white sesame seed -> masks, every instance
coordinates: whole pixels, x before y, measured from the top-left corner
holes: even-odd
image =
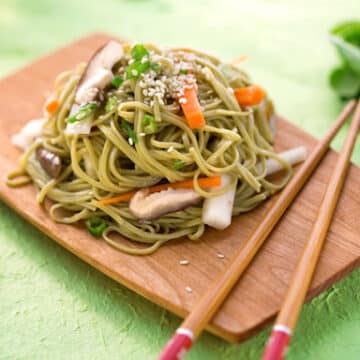
[[[131,72],[133,76],[137,76],[138,75],[138,71],[136,69],[132,69],[134,70],[131,70]]]
[[[187,260],[180,260],[179,263],[181,265],[188,265],[189,263],[189,261]]]
[[[174,151],[174,147],[172,146],[171,146],[167,149],[167,153],[168,151],[169,153],[173,151]]]
[[[234,93],[234,89],[232,87],[228,87],[227,89],[229,93],[230,92],[232,95]]]
[[[224,255],[220,253],[219,254],[218,252],[217,257],[221,259],[225,258],[225,255]]]
[[[138,134],[141,138],[142,137],[146,136],[146,133],[142,132]]]
[[[134,143],[132,138],[130,136],[128,139],[128,142],[132,147]]]
[[[238,128],[234,127],[232,130],[233,132],[238,133]]]
[[[143,56],[141,60],[142,65],[143,64],[145,63],[149,60],[148,56]]]
[[[185,286],[185,290],[189,293],[192,293],[192,288],[188,286],[186,288]]]
[[[186,104],[187,103],[187,99],[185,98],[180,98],[179,101],[180,104]]]

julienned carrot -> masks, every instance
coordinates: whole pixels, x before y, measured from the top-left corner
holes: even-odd
[[[59,107],[59,103],[57,99],[53,98],[46,102],[45,107],[46,112],[50,115],[54,113],[57,109]]]
[[[237,88],[234,90],[234,94],[240,106],[252,106],[257,105],[261,103],[265,96],[265,93],[263,89],[256,85],[252,85],[245,87],[241,88]]]
[[[238,57],[231,61],[231,64],[235,65],[239,65],[238,64],[247,60],[248,60],[249,56],[247,55],[242,55]]]
[[[156,185],[149,187],[150,193],[159,192],[163,190],[167,190],[168,188],[177,189],[181,188],[182,189],[194,189],[194,180],[186,180],[174,183],[169,183]],[[115,197],[105,199],[97,201],[94,205],[105,205],[128,201],[135,195],[136,191],[133,191],[128,193],[122,194]],[[221,176],[210,176],[212,177],[199,178],[198,183],[201,188],[206,188],[217,187],[221,186]]]
[[[188,83],[184,90],[184,95],[179,98],[179,102],[184,114],[190,128],[195,129],[204,127],[206,123],[202,111],[197,95],[196,89],[194,85],[190,86]]]

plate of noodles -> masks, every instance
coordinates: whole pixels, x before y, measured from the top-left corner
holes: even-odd
[[[235,251],[261,221],[300,163],[316,144],[316,140],[289,122],[277,116],[271,94],[263,85],[252,80],[240,61],[226,62],[199,50],[142,43],[124,43],[107,35],[94,34],[40,59],[0,81],[0,142],[0,168],[3,178],[0,182],[0,198],[27,220],[55,241],[89,264],[120,283],[176,314],[184,316],[192,309],[216,276],[222,272]],[[285,293],[288,279],[306,238],[306,229],[312,222],[336,154],[331,151],[276,227],[253,262],[209,325],[208,330],[232,342],[242,341],[263,328],[279,309],[278,299]],[[348,214],[358,214],[359,203],[353,189],[358,187],[359,169],[353,166],[346,187],[313,283],[309,293],[311,298],[349,271],[358,258],[356,221]],[[31,251],[44,250],[42,237]]]
[[[293,165],[304,160],[307,149],[300,147],[278,154],[273,148],[276,131],[276,117],[273,103],[268,93],[260,86],[253,83],[248,75],[239,66],[224,62],[204,52],[187,48],[165,47],[152,44],[128,43],[124,44],[111,40],[99,47],[86,62],[56,76],[52,92],[43,105],[43,118],[28,121],[22,129],[12,136],[12,143],[23,151],[18,170],[7,174],[7,186],[20,187],[30,183],[36,188],[35,200],[40,207],[46,199],[52,203],[47,208],[47,215],[56,223],[82,226],[89,236],[101,239],[115,249],[133,255],[148,255],[175,239],[201,240],[207,227],[221,231],[231,226],[233,219],[260,206],[264,201],[283,188],[291,178]],[[273,182],[269,175],[282,169],[282,177]],[[132,245],[119,241],[118,235],[129,240]]]

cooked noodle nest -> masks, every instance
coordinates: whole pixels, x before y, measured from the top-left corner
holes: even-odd
[[[89,135],[70,135],[66,133],[67,119],[74,102],[77,86],[86,65],[82,64],[73,70],[60,74],[55,81],[54,92],[59,102],[59,107],[55,113],[48,117],[41,134],[24,153],[20,161],[21,169],[7,177],[9,185],[20,186],[31,180],[38,189],[37,200],[41,205],[47,197],[52,201],[48,214],[57,222],[69,224],[85,220],[95,216],[105,220],[107,226],[101,237],[110,245],[130,254],[143,255],[149,254],[168,241],[185,236],[192,240],[199,240],[206,229],[202,219],[203,203],[147,221],[138,220],[129,210],[129,202],[100,206],[96,201],[150,186],[166,181],[171,183],[193,178],[195,191],[205,199],[219,196],[237,184],[235,198],[232,212],[233,216],[252,210],[287,183],[292,173],[291,167],[276,154],[272,147],[273,136],[270,129],[268,117],[254,107],[240,107],[233,93],[233,88],[249,86],[251,82],[246,74],[236,66],[232,66],[204,53],[187,49],[164,49],[148,43],[147,47],[160,66],[158,73],[151,69],[147,75],[159,79],[176,75],[174,61],[186,61],[191,64],[192,73],[196,80],[198,96],[206,123],[202,129],[192,129],[187,125],[176,98],[167,97],[161,101],[155,96],[150,103],[144,93],[144,75],[134,79],[125,79],[119,88],[107,87],[102,94],[104,100],[92,120],[92,129]],[[47,174],[36,159],[35,152],[40,146],[61,157],[64,164],[60,176],[54,179]],[[204,189],[199,186],[198,178],[227,174],[233,179],[230,184],[219,189]],[[273,159],[281,163],[286,173],[280,182],[273,183],[266,179],[266,159]],[[157,127],[155,133],[145,134],[143,120],[145,113],[155,117]],[[132,145],[121,126],[122,119],[130,124],[137,137],[137,142]],[[123,58],[113,72],[121,74],[128,61],[131,46],[125,45]],[[103,104],[111,97],[116,97],[118,106],[106,113]],[[117,234],[147,246],[131,246],[117,240]],[[267,97],[264,101],[271,102]]]

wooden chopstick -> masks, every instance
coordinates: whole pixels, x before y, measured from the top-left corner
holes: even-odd
[[[330,143],[341,127],[353,110],[356,104],[356,101],[350,101],[346,106],[333,125],[322,140],[318,143],[310,155],[281,193],[262,221],[252,234],[243,242],[220,276],[214,281],[207,291],[181,325],[166,346],[158,359],[161,360],[173,360],[180,359],[191,347],[193,343],[198,336],[223,302],[228,294],[245,270],[267,237],[312,173],[327,151]]]
[[[271,336],[262,359],[265,360],[279,360],[284,358],[284,355],[294,329],[319,258],[320,253],[338,201],[345,179],[350,162],[351,155],[356,141],[357,135],[360,129],[360,102],[359,100],[355,114],[330,179],[329,181],[309,237],[306,243],[292,279],[291,283],[272,331]]]

